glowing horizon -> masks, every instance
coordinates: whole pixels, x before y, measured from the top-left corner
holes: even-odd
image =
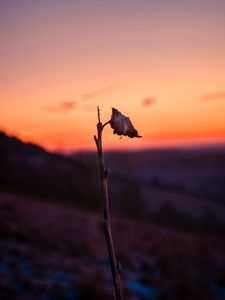
[[[135,126],[143,137],[142,139],[130,139],[125,137],[119,140],[117,136],[113,136],[111,129],[106,128],[104,135],[104,145],[107,149],[144,148],[151,147],[225,142],[225,136],[225,17],[225,2],[218,0],[212,2],[203,0],[185,2],[174,0],[169,2],[155,1],[118,1],[103,3],[99,0],[85,1],[59,1],[31,2],[23,1],[0,2],[0,55],[1,59],[0,80],[0,128],[10,134],[15,135],[25,140],[40,144],[49,150],[59,150],[64,151],[95,148],[93,137],[97,120],[96,107],[100,105],[103,122],[109,120],[111,115],[111,107],[115,107],[131,118]]]

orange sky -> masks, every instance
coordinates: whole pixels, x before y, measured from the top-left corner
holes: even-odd
[[[111,114],[111,107],[115,107],[129,116],[143,138],[138,140],[125,137],[119,140],[117,136],[113,136],[111,128],[106,128],[104,138],[105,148],[135,148],[153,146],[168,146],[195,143],[207,143],[225,141],[225,2],[221,0],[210,1],[202,0],[180,1],[176,0],[164,1],[139,0],[107,1],[95,0],[37,1],[0,1],[0,128],[25,140],[36,142],[52,150],[91,149],[95,147],[93,140],[96,122],[96,105],[100,106],[103,120],[107,121]]]

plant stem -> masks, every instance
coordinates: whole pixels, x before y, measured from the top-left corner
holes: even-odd
[[[98,152],[99,164],[101,183],[101,187],[104,206],[104,232],[107,245],[108,252],[112,275],[116,300],[123,300],[122,293],[121,280],[120,278],[121,268],[116,259],[111,230],[110,214],[109,207],[108,184],[108,169],[105,167],[102,146],[102,132],[104,128],[109,122],[102,124],[100,118],[100,110],[98,106],[97,110],[98,116],[97,132],[97,136],[98,137],[94,136]]]

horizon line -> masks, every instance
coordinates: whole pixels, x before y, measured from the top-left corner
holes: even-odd
[[[208,148],[225,147],[225,137],[220,139],[210,139],[192,140],[188,140],[178,141],[174,140],[170,142],[167,141],[163,143],[162,142],[158,143],[153,141],[153,144],[148,144],[139,146],[139,147],[135,146],[119,147],[105,146],[104,149],[105,152],[136,152],[143,151],[156,150],[183,149],[189,149]],[[75,153],[88,152],[96,152],[95,146],[77,147],[79,148],[73,147],[48,147],[41,143],[29,138],[24,137],[19,134],[7,132],[6,130],[0,128],[0,132],[4,134],[9,137],[18,139],[24,143],[30,143],[34,145],[38,146],[51,153],[56,153],[63,154],[67,155]]]

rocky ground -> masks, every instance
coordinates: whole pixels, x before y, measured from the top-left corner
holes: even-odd
[[[34,299],[41,300],[103,299],[111,300],[113,294],[110,271],[102,227],[102,216],[93,213],[82,211],[67,204],[48,203],[40,200],[16,196],[8,194],[0,194],[0,300],[30,300]],[[122,279],[126,300],[163,299],[199,299],[225,299],[225,238],[220,234],[210,234],[190,233],[161,227],[144,222],[132,221],[126,218],[113,216],[113,231],[118,256],[122,266]]]

